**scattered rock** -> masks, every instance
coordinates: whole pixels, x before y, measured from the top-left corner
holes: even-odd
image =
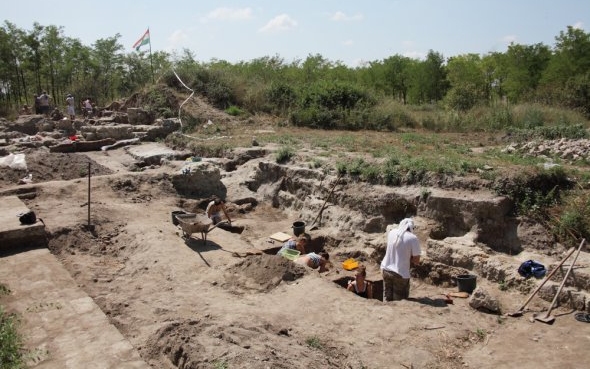
[[[501,312],[500,304],[498,300],[481,287],[477,287],[473,293],[469,301],[469,306],[477,310],[495,314],[500,314]]]

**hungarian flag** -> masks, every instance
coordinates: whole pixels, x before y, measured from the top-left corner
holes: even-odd
[[[140,47],[144,45],[146,45],[150,43],[150,37],[149,28],[148,28],[141,38],[132,46],[137,50],[135,51],[139,51]]]

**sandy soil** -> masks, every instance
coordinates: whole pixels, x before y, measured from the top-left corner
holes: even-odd
[[[214,229],[205,244],[197,235],[183,240],[181,229],[171,223],[171,211],[177,209],[181,201],[164,175],[179,169],[173,165],[139,172],[126,172],[123,164],[131,161],[122,148],[111,152],[82,155],[53,155],[28,161],[31,168],[48,167],[45,171],[38,169],[34,178],[53,181],[38,184],[37,196],[26,203],[44,219],[51,236],[50,247],[77,282],[97,303],[115,326],[139,351],[143,359],[155,368],[541,368],[584,368],[589,358],[590,326],[574,320],[571,312],[557,309],[558,319],[552,326],[529,322],[530,313],[520,318],[509,318],[483,313],[469,308],[467,299],[455,298],[452,304],[445,303],[444,295],[457,287],[441,288],[413,279],[410,300],[390,303],[359,298],[333,282],[334,277],[353,275],[337,266],[343,257],[337,248],[329,248],[336,267],[324,274],[258,251],[269,247],[268,236],[278,231],[287,232],[298,214],[281,212],[265,204],[259,204],[252,212],[232,214],[234,223],[246,227],[241,235]],[[75,163],[86,163],[89,156],[100,169],[92,180],[92,230],[86,227],[87,184]],[[500,297],[509,310],[521,304],[526,297],[515,292],[501,290],[483,280],[478,282]],[[6,189],[18,175],[3,172],[1,186]],[[539,310],[548,303],[535,299],[530,308]],[[370,276],[378,278],[378,265],[369,265]]]

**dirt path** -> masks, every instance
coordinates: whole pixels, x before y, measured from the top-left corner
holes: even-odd
[[[43,217],[52,236],[50,247],[79,285],[92,297],[108,318],[154,368],[510,368],[581,368],[589,360],[590,326],[574,321],[572,314],[560,316],[553,326],[529,322],[527,317],[505,318],[476,311],[470,308],[466,299],[454,299],[453,305],[443,303],[443,294],[456,289],[431,286],[418,280],[412,280],[411,301],[387,303],[359,298],[332,282],[332,277],[346,273],[338,267],[323,275],[273,255],[246,255],[249,250],[268,248],[268,235],[280,231],[289,232],[296,213],[283,213],[262,203],[254,211],[234,216],[234,223],[246,226],[241,236],[216,229],[210,233],[206,245],[196,235],[187,241],[182,238],[180,229],[172,224],[170,212],[178,207],[179,199],[169,184],[160,174],[173,169],[165,167],[140,173],[128,173],[120,164],[112,163],[112,174],[92,178],[92,220],[95,230],[91,233],[83,227],[86,221],[86,181],[78,179],[40,184],[37,196],[26,203]],[[523,301],[523,295],[505,292],[500,294],[507,307],[515,307]],[[128,160],[122,148],[108,155],[113,160]],[[481,281],[490,291],[499,292],[498,287]],[[538,309],[547,303],[535,301],[531,306]],[[332,256],[341,251],[333,249]]]

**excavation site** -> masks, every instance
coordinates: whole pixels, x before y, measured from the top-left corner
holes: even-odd
[[[340,149],[304,143],[285,160],[276,160],[282,145],[264,139],[265,135],[281,135],[280,128],[261,122],[234,122],[228,117],[211,113],[211,125],[244,125],[245,144],[215,155],[201,155],[163,139],[179,134],[177,117],[144,125],[119,123],[118,113],[92,121],[51,123],[42,116],[20,116],[16,122],[3,121],[1,152],[5,161],[0,173],[0,281],[8,292],[0,297],[4,306],[19,316],[27,350],[27,365],[32,368],[286,368],[582,368],[589,359],[590,325],[577,318],[589,316],[590,260],[587,245],[564,245],[554,240],[543,223],[515,214],[511,197],[499,195],[481,176],[425,176],[420,183],[389,185],[364,180],[353,174],[338,172],[336,163],[344,155],[360,156]],[[387,234],[406,218],[412,218],[421,249],[421,262],[411,268],[410,297],[400,301],[383,302],[383,276],[380,266],[386,252]],[[230,221],[213,226],[205,211],[215,198],[223,199]],[[361,266],[372,288],[370,296],[358,296],[347,288]],[[518,268],[529,259],[542,264],[548,272],[539,277],[519,275]],[[309,236],[303,252],[282,253],[283,244],[300,233]],[[315,269],[297,260],[312,252],[329,254],[325,267]],[[32,224],[21,224],[18,217],[31,209],[38,219]],[[488,148],[483,145],[473,148],[474,156]],[[392,137],[400,133],[373,133]],[[494,141],[490,146],[511,145]],[[370,132],[358,134],[371,140]]]

